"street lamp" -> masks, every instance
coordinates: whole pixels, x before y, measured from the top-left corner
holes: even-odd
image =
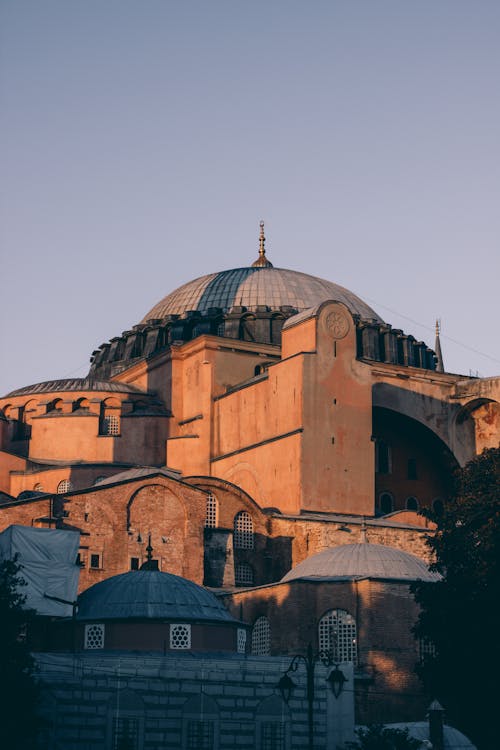
[[[306,669],[306,696],[308,704],[308,722],[309,750],[313,750],[314,740],[313,706],[314,696],[314,677],[315,669],[318,659],[326,666],[333,666],[334,668],[326,679],[329,684],[336,699],[340,696],[347,678],[339,668],[339,664],[333,660],[329,653],[323,652],[314,655],[311,643],[307,649],[307,656],[300,654],[293,656],[292,660],[288,668],[279,681],[277,685],[284,701],[288,704],[289,701],[296,684],[291,678],[290,673],[296,672],[300,664],[303,663]]]

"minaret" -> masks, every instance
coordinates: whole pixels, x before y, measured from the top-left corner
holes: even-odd
[[[445,372],[444,368],[443,359],[440,341],[440,320],[436,318],[436,335],[435,344],[436,366],[436,372]]]
[[[273,264],[266,258],[265,251],[264,221],[260,221],[259,249],[259,257],[256,261],[252,263],[252,267],[265,267],[272,268]]]

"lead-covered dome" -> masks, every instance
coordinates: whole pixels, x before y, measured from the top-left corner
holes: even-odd
[[[142,323],[155,319],[162,319],[169,315],[182,315],[189,311],[205,313],[210,309],[218,308],[227,311],[234,307],[243,307],[253,311],[261,305],[276,309],[287,307],[300,311],[316,306],[322,302],[330,299],[342,302],[354,313],[363,318],[383,322],[374,310],[356,295],[338,284],[301,272],[279,268],[275,268],[270,265],[260,265],[227,270],[202,276],[183,285],[166,296],[151,309],[143,318]]]
[[[191,581],[173,574],[151,570],[140,570],[114,576],[96,584],[82,593],[79,598],[77,619],[87,621],[137,619],[179,620],[185,622],[199,621],[212,622],[236,622],[215,595]]]
[[[429,571],[427,563],[414,555],[389,546],[367,543],[358,543],[329,548],[308,558],[297,565],[282,578],[282,582],[307,578],[325,579],[342,577],[353,578],[372,578],[411,581],[419,580],[428,581],[435,581],[440,580],[439,574]]]

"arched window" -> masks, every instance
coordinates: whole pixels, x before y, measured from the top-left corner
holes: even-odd
[[[216,702],[210,697],[203,693],[201,695],[190,698],[184,705],[182,710],[183,722],[183,729],[182,748],[186,750],[214,750],[219,747],[219,709]]]
[[[34,486],[33,490],[37,492],[43,492],[43,485],[40,483],[36,483]]]
[[[205,528],[217,528],[218,524],[218,502],[216,497],[210,492],[207,497],[206,505]]]
[[[320,620],[318,626],[318,630],[319,652],[324,652],[331,655],[335,661],[342,662],[350,662],[357,663],[357,646],[356,623],[354,617],[345,610],[341,609],[336,609],[326,612]]]
[[[235,586],[252,586],[254,583],[254,572],[252,566],[249,564],[244,562],[242,563],[237,563],[235,566]]]
[[[255,750],[288,750],[291,743],[290,730],[291,724],[290,717],[290,710],[281,697],[275,695],[265,698],[257,708],[256,715],[256,741]]]
[[[393,511],[394,504],[392,494],[385,492],[380,495],[379,500],[379,509],[381,514],[385,515]]]
[[[270,655],[270,624],[268,618],[265,616],[260,616],[255,622],[252,629],[251,642],[251,651],[252,655],[256,655],[265,656]]]
[[[61,412],[62,410],[63,402],[61,398],[56,398],[47,404],[46,409],[46,413]]]
[[[72,411],[74,412],[88,413],[90,405],[88,398],[81,398],[74,402]]]
[[[406,509],[408,510],[417,512],[419,508],[419,504],[417,498],[416,498],[412,496],[406,499]]]
[[[245,511],[241,511],[234,517],[234,526],[233,545],[235,549],[253,549],[254,543],[253,522],[251,516]]]
[[[63,494],[72,490],[72,484],[70,480],[69,479],[65,479],[61,481],[60,481],[57,487],[57,493],[59,494]]]
[[[376,472],[380,474],[388,474],[392,473],[392,455],[390,446],[384,439],[377,439],[375,444]]]

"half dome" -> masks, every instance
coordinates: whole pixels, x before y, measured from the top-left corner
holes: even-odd
[[[151,619],[217,622],[236,622],[215,595],[191,581],[173,574],[151,570],[140,570],[114,576],[96,584],[82,593],[79,598],[77,619],[89,621],[135,619]]]
[[[297,565],[282,578],[282,582],[306,578],[316,578],[323,579],[343,577],[351,578],[371,578],[410,581],[420,580],[427,581],[437,581],[441,579],[438,573],[430,572],[425,561],[410,553],[389,546],[367,543],[358,543],[329,548],[308,558]]]
[[[276,309],[287,307],[300,311],[310,308],[330,299],[343,302],[353,314],[382,323],[383,321],[374,310],[356,295],[347,289],[335,283],[301,272],[273,267],[269,266],[253,266],[228,270],[206,275],[189,282],[170,293],[154,306],[144,317],[141,324],[153,319],[162,319],[169,315],[182,315],[189,311],[207,312],[211,308],[218,308],[227,311],[234,307],[245,307],[250,310],[265,306]]]

